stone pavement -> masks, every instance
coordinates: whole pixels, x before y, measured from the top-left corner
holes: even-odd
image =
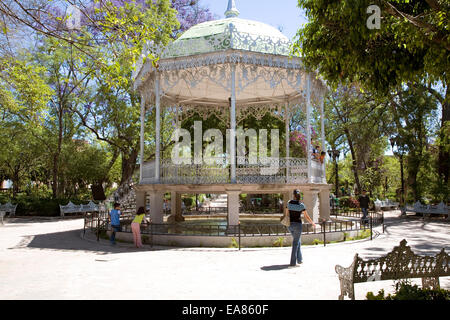
[[[260,299],[275,300],[281,299],[308,300],[337,300],[340,291],[338,277],[334,270],[336,263],[346,267],[350,265],[355,254],[359,253],[363,258],[383,256],[405,238],[415,253],[435,255],[443,248],[450,252],[450,222],[441,220],[425,220],[399,217],[399,210],[385,213],[387,227],[383,235],[378,227],[380,234],[372,241],[366,240],[320,246],[302,246],[304,262],[299,268],[287,269],[291,248],[226,249],[200,248],[196,249],[154,248],[134,249],[130,244],[119,244],[113,248],[105,239],[97,243],[92,236],[81,239],[83,220],[23,218],[7,219],[5,225],[0,227],[0,299],[135,299],[194,300],[198,299],[227,300],[231,299],[244,300]],[[387,292],[393,292],[393,281],[379,281],[355,285],[356,299],[364,299],[367,291],[378,292],[382,287]],[[450,289],[450,277],[441,278],[441,287]],[[420,284],[420,279],[412,281]]]

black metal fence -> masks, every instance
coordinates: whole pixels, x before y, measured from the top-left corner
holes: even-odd
[[[233,237],[238,238],[239,246],[239,250],[241,237],[278,236],[286,236],[290,234],[289,229],[280,223],[248,223],[229,226],[225,224],[208,225],[208,224],[183,223],[173,224],[147,224],[143,223],[141,226],[141,233],[151,237],[150,243],[153,244],[153,235],[160,235],[199,236]],[[321,227],[314,227],[310,224],[306,223],[303,224],[303,234],[322,234],[324,246],[326,246],[327,240],[327,234],[338,232],[345,232],[370,230],[370,235],[371,241],[373,236],[373,228],[381,225],[384,234],[384,213],[370,212],[366,220],[362,220],[362,214],[352,212],[347,214],[340,214],[351,219],[324,222],[317,224]],[[86,213],[84,219],[84,232],[89,229],[97,234],[97,240],[99,240],[100,234],[105,231],[110,231],[111,227],[106,213]],[[131,233],[131,225],[134,215],[126,215],[121,217],[121,222],[122,232]]]

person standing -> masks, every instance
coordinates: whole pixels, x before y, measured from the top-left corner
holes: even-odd
[[[133,235],[134,244],[136,248],[141,248],[143,247],[141,238],[140,227],[142,222],[145,218],[145,211],[144,207],[140,207],[137,212],[131,224],[131,227]]]
[[[363,222],[367,222],[368,208],[369,208],[370,200],[369,196],[366,194],[366,190],[362,190],[362,195],[360,195],[358,199],[363,215],[362,220]]]
[[[111,233],[110,241],[112,245],[116,245],[115,237],[116,239],[116,232],[121,232],[120,217],[122,213],[120,209],[120,204],[118,203],[114,203],[114,209],[109,212],[109,215],[112,232]]]
[[[285,215],[289,214],[290,220],[290,225],[288,228],[293,237],[293,241],[291,254],[290,267],[294,267],[302,263],[301,244],[302,222],[302,214],[304,214],[305,219],[315,227],[316,225],[309,216],[306,210],[305,206],[301,200],[301,195],[299,190],[294,190],[294,200],[290,200],[287,205]]]

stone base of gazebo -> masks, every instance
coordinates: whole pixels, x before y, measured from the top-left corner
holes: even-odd
[[[227,194],[227,204],[228,212],[227,217],[228,225],[237,225],[239,222],[239,196],[241,193],[246,194],[283,194],[283,204],[292,198],[293,190],[298,189],[302,192],[304,196],[303,200],[309,214],[315,223],[329,220],[330,216],[330,191],[332,186],[327,184],[285,184],[219,184],[203,185],[185,184],[181,185],[171,184],[140,184],[135,186],[136,194],[136,207],[146,206],[146,196],[149,195],[150,199],[150,216],[154,224],[163,224],[163,197],[165,193],[171,192],[171,215],[168,220],[170,222],[178,222],[183,220],[181,209],[181,195],[186,193],[193,194]]]

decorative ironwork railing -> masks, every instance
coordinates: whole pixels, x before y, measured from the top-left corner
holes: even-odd
[[[236,162],[236,177],[237,183],[244,184],[262,184],[285,183],[308,183],[308,168],[306,159],[290,158],[266,158],[252,162],[247,158],[241,157],[237,157]],[[161,160],[159,184],[212,184],[231,183],[230,175],[231,167],[228,158],[223,158],[214,158],[206,164],[174,164],[171,159],[167,159]],[[142,175],[142,183],[151,184],[156,184],[155,173],[155,162],[146,162],[143,166]],[[324,183],[324,166],[317,162],[311,160],[311,183]]]
[[[221,224],[209,225],[193,223],[191,224],[155,224],[151,223],[141,225],[141,234],[150,236],[157,235],[201,236],[235,237],[239,238],[243,237],[274,236],[286,236],[290,234],[288,229],[280,223],[254,223],[243,225],[233,225]],[[319,223],[316,228],[305,222],[303,226],[302,234],[315,234],[323,236],[323,243],[325,247],[327,243],[327,234],[338,232],[361,231],[370,231],[370,240],[372,240],[374,232],[373,228],[377,226],[381,226],[384,234],[384,215],[372,212],[368,216],[367,221],[358,220],[336,221],[328,221]],[[111,230],[111,229],[106,213],[91,213],[84,216],[84,231],[89,230],[97,234],[97,241],[99,241],[100,233]],[[134,215],[128,215],[121,217],[122,232],[131,233],[131,225]],[[152,246],[154,241],[151,241]]]

